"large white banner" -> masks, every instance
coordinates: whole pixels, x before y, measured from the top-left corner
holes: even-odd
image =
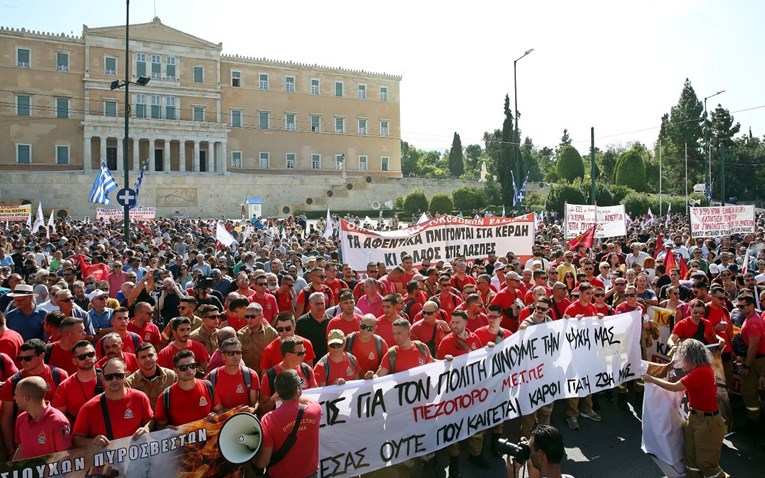
[[[597,224],[595,235],[596,238],[601,238],[622,236],[626,235],[626,217],[624,205],[605,206],[566,204],[565,215],[565,238],[572,238],[577,236],[591,228],[595,224]]]
[[[754,205],[734,205],[732,206],[700,207],[694,207],[690,208],[690,220],[692,237],[715,237],[740,233],[755,233]]]
[[[0,221],[12,222],[17,221],[28,221],[31,214],[31,204],[24,205],[0,205]]]
[[[516,256],[531,256],[534,239],[534,220],[533,213],[516,218],[492,218],[464,219],[454,216],[441,215],[419,224],[397,231],[379,232],[362,228],[341,218],[341,236],[343,261],[349,263],[354,270],[365,270],[368,262],[384,262],[388,268],[401,264],[403,255],[412,255],[415,264],[420,264],[424,258],[434,263],[440,260],[450,261],[463,256],[467,260],[487,257],[491,252],[501,256],[512,250]]]
[[[669,309],[652,306],[647,306],[647,314],[650,319],[657,324],[659,333],[659,338],[653,341],[652,345],[647,348],[647,357],[648,361],[658,363],[667,363],[669,360],[669,347],[667,343],[672,331],[671,327],[681,319],[674,319],[675,312]]]
[[[434,452],[480,431],[533,411],[558,399],[588,395],[640,377],[640,352],[639,343],[641,320],[638,311],[600,319],[594,318],[561,320],[528,328],[506,339],[492,349],[481,349],[456,358],[451,362],[440,361],[374,380],[356,380],[344,385],[305,390],[302,395],[321,402],[324,411],[320,434],[320,478],[354,476]]]
[[[152,207],[137,207],[130,209],[130,221],[150,221],[155,219],[156,213],[156,208]],[[96,208],[96,219],[107,219],[111,221],[121,221],[124,217],[124,208]]]

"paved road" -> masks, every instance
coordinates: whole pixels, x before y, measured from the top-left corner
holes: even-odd
[[[565,420],[565,402],[556,402],[552,420],[554,425],[563,432],[567,455],[567,459],[563,466],[563,471],[577,478],[662,478],[666,476],[648,455],[641,451],[641,423],[636,415],[619,410],[615,404],[601,400],[601,414],[604,420],[599,423],[580,418],[580,431],[574,431],[567,428]],[[735,478],[752,478],[765,476],[765,453],[743,433],[733,432],[726,437],[723,447],[721,465],[725,471]],[[497,458],[489,457],[493,469],[486,471],[476,468],[465,460],[467,451],[463,449],[461,472],[462,478],[485,478],[504,477],[504,462]],[[745,421],[741,399],[734,401],[735,421],[742,428]],[[515,420],[506,424],[506,431],[513,440],[518,440],[519,421]],[[439,456],[439,463],[446,467],[448,460],[445,456]],[[419,472],[412,476],[422,476]]]

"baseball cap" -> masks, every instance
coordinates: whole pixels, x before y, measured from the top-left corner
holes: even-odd
[[[345,344],[345,336],[342,330],[338,329],[334,329],[329,332],[328,338],[328,342],[327,340],[328,345],[337,344]]]

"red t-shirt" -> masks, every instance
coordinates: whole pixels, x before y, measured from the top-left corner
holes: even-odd
[[[279,312],[289,311],[293,311],[293,303],[292,296],[289,292],[287,293],[279,293],[278,290],[274,293],[275,299],[276,297]]]
[[[325,368],[323,359],[318,360],[314,368],[314,374],[318,384],[324,383],[326,385],[334,384],[340,377],[347,381],[354,380],[359,378],[358,360],[354,356],[352,361],[347,352],[343,354],[343,360],[339,362],[335,362],[330,359],[329,355],[325,356],[329,367],[329,375],[327,378],[327,372]]]
[[[342,330],[345,336],[346,336],[353,332],[358,332],[361,320],[361,316],[354,314],[353,320],[346,320],[340,315],[335,317],[330,320],[327,329],[327,337],[332,329],[337,329]]]
[[[334,295],[331,289],[325,285],[321,285],[319,290],[314,289],[310,283],[307,290],[303,290],[298,293],[296,304],[299,305],[301,304],[305,306],[308,302],[308,298],[315,292],[323,292],[325,296],[326,306],[328,308],[335,305]],[[308,311],[308,307],[304,307],[304,313]]]
[[[21,345],[25,342],[22,337],[17,331],[11,329],[7,329],[0,337],[0,353],[6,353],[13,361],[18,369],[20,365],[16,360],[16,358],[19,354]]]
[[[246,319],[240,319],[236,314],[229,314],[227,311],[226,315],[226,319],[228,326],[231,326],[237,332],[245,326],[247,325]]]
[[[61,383],[68,377],[68,373],[64,370],[59,369],[59,375],[60,379],[58,385],[53,379],[50,365],[45,365],[44,367],[43,373],[39,375],[45,380],[48,385],[48,389],[45,395],[45,401],[52,401],[54,395],[60,383]],[[0,390],[0,398],[4,401],[14,401],[13,390],[9,382],[8,386],[3,386]],[[31,376],[26,370],[21,370],[21,379]]]
[[[15,459],[25,459],[67,450],[71,448],[72,442],[71,427],[67,418],[64,414],[49,404],[36,420],[23,411],[16,420],[15,429],[15,441],[21,445],[21,454]]]
[[[446,313],[447,317],[450,317],[452,312],[457,309],[458,306],[463,303],[463,300],[455,294],[449,292],[447,293],[441,293],[436,295],[441,309]]]
[[[322,412],[321,406],[315,402],[309,402],[305,404],[303,416],[297,432],[297,436],[293,446],[282,460],[269,468],[269,475],[276,477],[292,477],[301,478],[315,474],[318,468],[318,452],[319,434]],[[296,420],[299,404],[299,400],[290,400],[264,416],[261,421],[263,432],[263,440],[261,446],[270,448],[274,451],[279,450],[292,431]]]
[[[381,347],[380,355],[378,355],[376,343],[374,337],[367,342],[362,342],[358,333],[354,337],[351,349],[346,351],[351,353],[357,358],[359,371],[359,376],[362,377],[369,371],[375,372],[379,367],[382,357],[388,351],[388,346],[384,339],[379,338]]]
[[[261,371],[264,371],[279,364],[284,359],[280,349],[281,341],[278,337],[267,345],[262,352],[260,366]],[[305,348],[304,363],[312,363],[315,358],[315,353],[312,344],[308,339],[295,335],[295,337],[303,339],[303,344]]]
[[[325,280],[325,285],[330,288],[332,292],[334,297],[339,297],[340,292],[344,289],[348,289],[347,283],[341,279],[335,278],[332,282],[328,279]]]
[[[106,400],[108,410],[113,433],[113,437],[106,437],[112,439],[117,439],[131,436],[140,427],[148,423],[154,416],[148,397],[143,392],[126,387],[126,395],[120,400]],[[78,415],[73,428],[74,433],[92,438],[98,435],[106,435],[106,428],[101,406],[100,395],[91,399],[83,406]]]
[[[439,359],[443,359],[447,355],[458,356],[466,354],[483,346],[477,334],[467,331],[467,337],[464,339],[459,338],[452,332],[445,336],[443,340],[438,344],[437,355]]]
[[[722,321],[728,322],[724,331],[717,333],[725,339],[726,344],[723,352],[732,352],[731,341],[733,334],[733,325],[728,310],[724,308],[715,306],[708,302],[707,307],[709,312],[707,318],[710,324],[714,327]]]
[[[261,305],[263,310],[263,318],[270,324],[279,312],[279,307],[275,297],[269,293],[265,293],[264,297],[260,298],[255,294],[250,297],[249,298],[250,303],[257,303]]]
[[[591,317],[597,315],[597,310],[595,306],[591,303],[584,305],[579,301],[576,301],[568,306],[564,314],[569,317],[574,318],[578,315],[582,315],[586,317]]]
[[[304,361],[304,363],[298,366],[296,371],[300,379],[301,387],[302,390],[318,387],[315,376],[309,364]],[[269,382],[267,372],[264,372],[261,379],[261,396],[269,397],[273,395],[274,393]],[[275,371],[274,377],[284,370],[278,363],[276,366],[272,367]],[[307,375],[304,370],[304,369],[309,371]]]
[[[123,352],[123,360],[125,361],[127,370],[131,374],[138,370],[139,366],[135,354],[126,352]],[[97,368],[103,368],[104,364],[108,361],[110,357],[104,357],[98,361],[96,365]]]
[[[471,331],[471,332],[475,332],[477,329],[488,325],[489,321],[488,320],[488,316],[480,311],[474,318],[468,318],[467,323],[467,329]]]
[[[184,390],[179,387],[178,382],[174,384],[158,396],[156,404],[156,417],[158,422],[167,423],[174,425],[181,425],[205,418],[212,410],[220,405],[220,400],[217,394],[212,398],[204,380],[195,379],[195,386],[190,390]],[[170,396],[170,413],[165,409],[164,396],[169,390]]]
[[[690,406],[692,409],[705,412],[713,412],[718,410],[717,395],[717,387],[714,372],[711,366],[700,366],[693,369],[686,375],[679,380],[686,388]]]
[[[558,320],[562,318],[566,310],[571,303],[569,299],[564,297],[560,302],[556,302],[553,299],[549,314],[552,320]]]
[[[71,375],[59,385],[55,393],[51,404],[58,409],[64,408],[64,412],[70,417],[76,418],[82,406],[95,396],[95,390],[97,381],[96,377],[87,382],[81,382],[76,375]]]
[[[465,285],[470,284],[476,285],[476,280],[471,276],[467,275],[461,280],[457,275],[453,275],[450,280],[451,286],[456,288],[461,294]]]
[[[139,334],[132,332],[128,330],[125,336],[121,336],[122,340],[122,351],[132,353],[130,354],[135,354],[136,342],[139,344],[143,342]],[[104,337],[103,337],[98,340],[95,347],[97,358],[102,359],[104,355],[103,343]]]
[[[490,342],[498,343],[502,340],[506,339],[512,335],[512,332],[506,329],[499,328],[503,335],[501,339],[496,336],[499,334],[492,333],[488,331],[488,326],[485,326],[478,329],[474,332],[480,341],[482,346],[486,346]]]
[[[535,286],[528,290],[525,295],[524,298],[524,304],[528,305],[533,303],[534,302],[534,298],[533,289],[537,287],[536,284]],[[552,296],[552,290],[549,286],[544,286],[546,293],[547,298]]]
[[[752,337],[760,337],[760,341],[758,347],[757,354],[765,354],[765,320],[755,315],[753,315],[745,319],[741,332],[743,336],[744,341],[748,346]]]
[[[505,313],[505,309],[509,309],[514,304],[516,299],[520,297],[520,293],[518,289],[514,290],[510,290],[509,288],[505,288],[495,295],[491,303],[491,304],[500,306],[503,310],[503,317],[501,322],[501,326],[513,332],[517,331],[519,322],[517,318],[512,318],[507,314]]]
[[[174,355],[184,349],[178,349],[172,342],[158,353],[157,364],[164,368],[174,369],[173,359]],[[199,365],[206,363],[209,359],[209,354],[202,343],[189,339],[187,342],[187,348],[193,352],[196,361]]]
[[[217,367],[216,380],[214,386],[216,394],[219,399],[222,406],[227,409],[242,405],[249,405],[249,391],[252,390],[259,390],[260,382],[257,372],[251,369],[241,366],[233,376],[225,371],[225,366]],[[248,391],[247,389],[243,373],[249,373],[251,380],[251,385]],[[212,382],[208,373],[206,379]]]
[[[50,358],[47,363],[55,366],[66,371],[70,375],[77,372],[77,367],[71,350],[65,350],[60,346],[60,341],[55,341],[51,346]]]
[[[395,343],[392,333],[392,321],[391,321],[382,315],[377,318],[376,327],[375,333],[380,336],[389,344]],[[394,321],[400,317],[396,316],[394,319]]]
[[[598,313],[602,314],[605,316],[613,315],[615,310],[611,308],[608,304],[604,304],[600,306],[594,304],[596,309]]]
[[[140,328],[135,325],[134,321],[130,321],[127,326],[127,330],[137,334],[143,342],[148,342],[154,345],[156,350],[162,345],[161,333],[157,325],[151,322],[146,322],[143,327]]]
[[[4,382],[10,377],[18,371],[18,369],[12,359],[8,355],[4,353],[0,353],[0,361],[2,361],[2,367],[0,367],[0,382]]]
[[[413,324],[410,329],[410,340],[418,340],[426,344],[428,344],[434,338],[434,328],[435,330],[435,338],[433,341],[433,348],[435,349],[441,341],[450,331],[448,324],[445,321],[438,319],[433,323],[427,323],[423,318]]]
[[[384,355],[380,366],[386,369],[391,373],[398,372],[411,369],[424,364],[432,362],[433,358],[426,346],[423,354],[419,347],[412,343],[411,348],[407,349],[403,349],[398,346],[391,347]],[[391,350],[396,350],[395,371],[390,363],[390,357]]]
[[[676,323],[672,331],[672,333],[683,339],[693,338],[697,333],[699,326],[693,323],[689,317]],[[719,342],[712,325],[705,319],[700,319],[704,324],[704,337],[706,341],[706,344],[715,344]]]

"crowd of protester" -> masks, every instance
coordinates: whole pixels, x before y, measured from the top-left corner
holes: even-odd
[[[759,390],[765,383],[765,323],[760,315],[765,294],[765,217],[757,216],[755,233],[713,238],[692,238],[686,217],[679,215],[665,222],[636,219],[626,237],[601,239],[590,247],[569,247],[561,223],[551,220],[538,224],[532,257],[522,260],[512,251],[471,260],[413,262],[407,255],[397,267],[371,262],[361,271],[344,262],[336,235],[324,239],[324,222],[310,226],[303,217],[257,219],[240,224],[229,221],[224,226],[237,242],[228,247],[216,242],[216,221],[169,219],[134,224],[128,246],[120,224],[58,221],[55,229],[32,234],[22,223],[6,223],[0,235],[0,416],[3,450],[8,458],[25,458],[74,447],[107,445],[112,440],[215,416],[234,407],[255,407],[266,423],[282,423],[284,416],[264,418],[289,402],[302,414],[298,390],[359,379],[371,379],[437,360],[446,360],[481,347],[491,347],[519,330],[562,319],[613,315],[655,305],[675,311],[670,346],[689,338],[721,345],[727,386],[739,375],[749,432],[760,440],[763,435]],[[567,427],[578,431],[580,418],[600,422],[601,398],[626,411],[641,409],[643,381],[637,380],[601,395],[566,399]],[[483,432],[468,438],[469,464],[486,470],[503,432],[502,425],[488,430],[490,451],[485,453]],[[521,435],[529,438],[534,425],[550,423],[552,403],[521,419]],[[289,453],[304,453],[318,444],[318,431],[310,430]],[[657,337],[655,325],[647,321],[640,339],[643,353]],[[290,431],[273,425],[269,453],[283,444]],[[450,476],[459,476],[459,444],[448,448]],[[316,473],[317,458],[296,460],[301,477]],[[39,430],[45,430],[47,439],[39,442]],[[400,227],[389,223],[379,229]]]

